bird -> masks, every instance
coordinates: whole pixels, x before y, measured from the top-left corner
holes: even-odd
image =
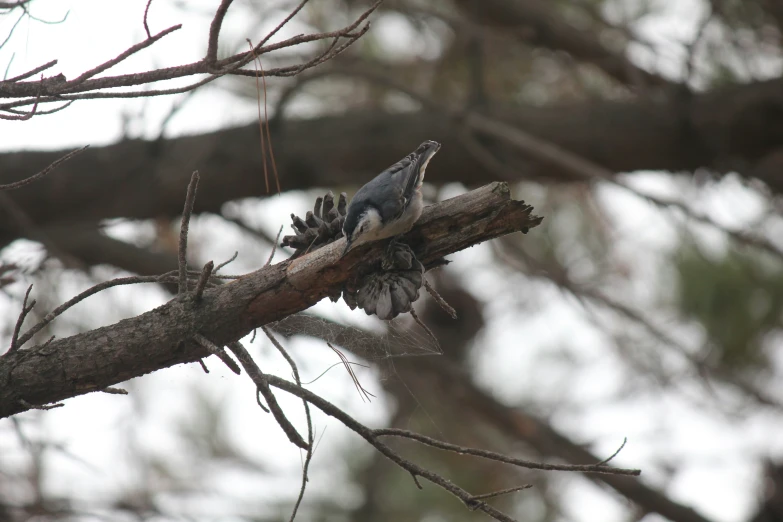
[[[422,143],[415,151],[385,170],[358,190],[348,206],[343,227],[343,231],[347,242],[342,257],[358,245],[399,235],[409,231],[422,214],[423,206],[421,188],[428,163],[441,147],[440,143],[428,140]]]

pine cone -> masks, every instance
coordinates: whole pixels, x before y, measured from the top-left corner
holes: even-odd
[[[381,264],[382,271],[370,274],[361,281],[356,291],[343,290],[343,299],[352,310],[358,307],[365,310],[368,315],[376,315],[383,320],[392,319],[401,313],[410,312],[413,303],[418,299],[423,280],[424,268],[407,245],[392,241]]]
[[[295,236],[284,236],[281,245],[294,248],[295,252],[291,258],[296,258],[313,251],[344,236],[342,230],[346,214],[347,200],[346,192],[341,193],[336,208],[334,204],[334,194],[330,191],[323,197],[317,198],[312,212],[308,211],[304,220],[295,215],[291,214]]]

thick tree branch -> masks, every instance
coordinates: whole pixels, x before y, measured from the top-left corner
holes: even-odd
[[[385,247],[383,242],[358,248],[340,259],[342,239],[303,257],[263,268],[228,284],[204,292],[201,300],[196,301],[190,293],[178,296],[168,303],[149,312],[114,324],[40,346],[19,350],[0,359],[0,418],[30,409],[22,403],[42,405],[111,386],[128,379],[177,364],[195,361],[210,354],[207,350],[190,339],[198,333],[220,346],[241,338],[255,328],[308,308],[322,299],[337,292],[350,277],[379,260]],[[443,256],[502,235],[534,227],[542,220],[531,214],[532,208],[521,202],[512,200],[506,183],[495,183],[427,208],[418,224],[405,238],[425,266],[436,264]]]
[[[720,172],[733,171],[762,179],[776,192],[783,192],[783,153],[783,83],[779,79],[694,96],[689,102],[642,100],[627,102],[599,101],[565,106],[520,107],[491,111],[490,116],[519,128],[615,172],[649,170],[692,171],[701,167]],[[58,167],[57,172],[11,194],[15,201],[36,224],[125,217],[145,219],[162,216],[174,217],[181,211],[182,197],[179,188],[187,184],[188,174],[182,165],[199,165],[202,193],[194,210],[219,212],[223,203],[238,198],[265,194],[261,160],[258,150],[258,124],[218,132],[155,142],[132,140],[105,147],[92,147]],[[441,114],[429,112],[390,114],[379,111],[365,111],[301,121],[283,121],[272,133],[278,168],[287,172],[281,186],[286,191],[327,185],[358,184],[377,172],[379,164],[391,164],[409,152],[410,144],[434,138],[445,144],[438,161],[428,169],[427,180],[435,182],[455,181],[479,185],[496,177],[463,146],[458,126]],[[63,152],[19,152],[0,155],[0,183],[11,183],[25,178],[61,157]],[[483,143],[519,177],[564,181],[575,179],[561,170],[520,158],[497,140],[488,138]],[[0,228],[5,242],[19,236],[7,217],[0,217]]]

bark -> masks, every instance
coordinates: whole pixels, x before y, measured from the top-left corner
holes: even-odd
[[[783,192],[783,81],[779,79],[740,86],[689,97],[676,97],[666,100],[594,101],[564,106],[510,108],[490,114],[616,172],[643,170],[692,171],[701,167],[721,172],[734,171],[766,181],[774,191]],[[192,170],[199,169],[202,181],[196,211],[219,212],[223,203],[240,198],[266,195],[257,124],[247,126],[154,142],[129,140],[105,147],[90,148],[33,185],[8,193],[38,227],[119,217],[143,219],[177,215],[181,210],[181,197]],[[272,130],[283,191],[327,186],[334,189],[359,184],[413,150],[425,138],[443,142],[443,148],[427,170],[428,181],[440,183],[457,181],[477,187],[498,176],[474,158],[461,140],[462,126],[442,114],[423,111],[397,115],[371,110],[305,120],[282,122]],[[61,156],[63,152],[22,152],[0,154],[0,184],[28,177]],[[485,137],[480,139],[520,177],[563,182],[572,178],[552,167],[539,165]],[[0,238],[5,242],[28,234],[0,211]]]
[[[191,362],[208,355],[205,349],[190,340],[198,333],[220,346],[243,337],[255,328],[308,308],[327,296],[337,293],[349,278],[379,261],[385,245],[378,243],[356,249],[343,258],[339,258],[344,241],[338,241],[304,257],[263,268],[231,283],[206,291],[201,301],[194,300],[191,293],[180,295],[161,307],[115,324],[52,342],[47,345],[18,350],[0,358],[0,419],[26,410],[25,403],[40,405],[99,390],[126,380],[177,364]],[[427,208],[417,225],[405,238],[425,266],[433,266],[444,256],[498,236],[534,227],[542,220],[531,214],[532,208],[521,202],[512,200],[507,185],[496,183]]]

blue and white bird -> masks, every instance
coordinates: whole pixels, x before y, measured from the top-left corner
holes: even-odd
[[[441,145],[433,141],[425,141],[413,152],[381,173],[358,190],[348,206],[343,231],[347,241],[343,255],[358,245],[399,235],[409,231],[421,215],[423,208],[421,189],[426,168],[430,160],[438,151]]]

